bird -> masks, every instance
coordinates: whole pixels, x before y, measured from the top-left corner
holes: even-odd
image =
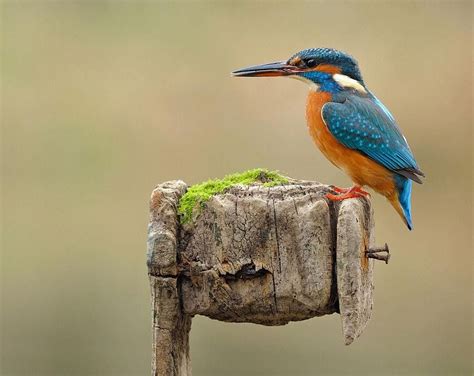
[[[326,195],[329,200],[338,201],[353,198],[371,196],[363,187],[368,187],[387,198],[390,203],[405,223],[409,230],[413,229],[411,204],[412,182],[422,183],[421,177],[426,177],[418,165],[405,137],[396,122],[394,117],[384,105],[365,85],[357,60],[347,53],[331,48],[309,48],[292,55],[288,60],[247,67],[233,71],[232,75],[236,77],[275,77],[282,76],[297,79],[310,85],[306,106],[306,118],[310,135],[324,156],[334,165],[345,172],[352,180],[353,186],[349,188],[331,187],[333,192]]]

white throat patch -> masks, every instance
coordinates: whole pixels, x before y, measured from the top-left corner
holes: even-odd
[[[310,91],[316,91],[319,89],[319,85],[314,82],[311,80],[301,76],[297,75],[292,75],[288,77],[307,83],[309,86]]]
[[[335,81],[341,86],[347,88],[351,88],[361,93],[367,93],[366,89],[356,80],[349,77],[345,75],[339,74],[334,74],[333,77],[334,81]]]

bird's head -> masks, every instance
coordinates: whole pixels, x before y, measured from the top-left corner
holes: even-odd
[[[312,49],[306,49],[295,54],[286,61],[272,63],[253,66],[237,70],[231,73],[237,77],[267,77],[284,76],[301,80],[307,82],[313,90],[335,92],[346,89],[352,89],[361,92],[366,92],[365,86],[356,60],[351,56],[343,52],[334,49],[326,48],[314,48]]]

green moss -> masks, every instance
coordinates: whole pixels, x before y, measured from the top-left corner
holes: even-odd
[[[266,169],[253,169],[242,173],[238,173],[226,176],[222,179],[215,179],[191,186],[180,200],[178,211],[180,215],[180,220],[183,224],[188,222],[192,219],[194,210],[201,210],[209,199],[213,196],[224,192],[231,187],[237,185],[251,185],[259,183],[267,187],[284,184],[288,182],[287,178],[279,174],[275,171],[270,171]]]

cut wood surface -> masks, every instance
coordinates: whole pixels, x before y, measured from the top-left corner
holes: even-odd
[[[180,197],[186,192],[187,186],[183,181],[173,181],[161,184],[154,190],[151,200],[148,248],[148,265],[152,291],[153,323],[153,375],[191,375],[188,340],[192,316],[198,314],[226,322],[247,322],[266,325],[283,325],[291,321],[303,320],[336,312],[341,314],[345,344],[349,344],[361,334],[371,316],[373,287],[372,276],[373,261],[366,257],[366,252],[373,243],[373,222],[370,201],[366,199],[352,199],[340,202],[329,202],[324,195],[331,190],[328,186],[313,182],[290,180],[288,184],[270,187],[259,184],[247,186],[237,185],[220,194],[213,196],[193,217],[192,221],[182,226],[177,210]]]

